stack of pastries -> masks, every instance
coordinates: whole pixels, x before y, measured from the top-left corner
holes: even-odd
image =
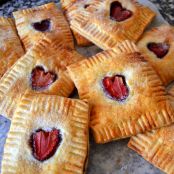
[[[5,145],[1,173],[7,174],[85,174],[87,166],[89,152],[89,129],[90,127],[96,143],[106,143],[120,139],[131,137],[128,146],[164,172],[174,174],[174,125],[174,87],[171,83],[174,79],[174,27],[165,25],[145,31],[155,17],[155,12],[133,0],[61,0],[62,10],[53,3],[46,4],[41,6],[17,11],[13,13],[14,18],[8,18],[0,17],[0,57],[1,61],[0,80],[0,114],[11,120],[11,125]],[[93,44],[104,50],[99,53],[87,58],[76,51],[75,46],[87,47]],[[72,94],[75,87],[78,89],[79,99],[66,98]]]

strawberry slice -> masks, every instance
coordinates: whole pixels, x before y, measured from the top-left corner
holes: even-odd
[[[110,18],[117,21],[118,22],[124,21],[125,20],[129,18],[133,15],[132,11],[128,10],[125,8],[123,8],[121,3],[117,1],[113,1],[115,2],[111,3],[110,12]]]
[[[48,159],[54,155],[61,141],[60,132],[59,130],[55,129],[54,129],[50,131],[45,131],[41,129],[32,134],[31,139],[31,144],[33,152],[34,157],[38,160],[41,161],[43,161]]]
[[[150,43],[147,45],[148,49],[154,53],[158,58],[162,58],[165,57],[168,52],[170,47],[169,44],[165,43],[152,43],[154,42]]]
[[[36,66],[32,71],[31,76],[32,89],[37,90],[41,90],[47,88],[49,86],[57,79],[57,75],[55,73],[48,71],[49,72],[45,72],[44,68],[40,66]]]
[[[116,75],[112,77],[105,77],[103,80],[103,86],[105,90],[112,98],[116,100],[121,101],[125,100],[128,96],[129,91],[127,86],[126,85],[125,79],[124,76],[118,75]]]
[[[51,23],[49,19],[44,19],[46,20],[41,20],[43,21],[33,23],[32,25],[34,29],[41,32],[45,32],[50,31],[50,27]]]

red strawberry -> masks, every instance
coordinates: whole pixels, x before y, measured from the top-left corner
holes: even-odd
[[[115,2],[111,3],[110,15],[111,19],[116,20],[118,22],[124,21],[125,20],[131,17],[133,14],[130,10],[128,10],[125,8],[123,8],[121,3],[117,1],[113,1]]]
[[[109,77],[105,77],[103,80],[103,85],[108,94],[115,99],[119,101],[121,101],[127,98],[128,96],[128,89],[126,85],[126,83],[124,77],[119,75],[115,75],[117,76]]]
[[[31,145],[32,145],[33,153],[34,157],[38,160],[40,161],[44,161],[44,160],[48,159],[54,155],[61,141],[60,134],[59,130],[55,129],[51,130],[53,131],[49,131],[39,130],[36,132],[32,134]]]
[[[57,78],[56,74],[52,72],[48,71],[49,72],[45,72],[44,68],[40,66],[38,66],[34,68],[31,74],[32,89],[33,88],[35,90],[39,90],[44,89],[46,88],[54,82]]]
[[[168,53],[170,46],[166,43],[149,43],[147,47],[148,47],[148,49],[154,53],[158,58],[162,58]]]

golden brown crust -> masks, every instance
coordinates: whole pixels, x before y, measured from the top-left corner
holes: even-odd
[[[51,36],[47,36],[42,40],[41,40],[29,51],[22,58],[18,60],[4,76],[0,81],[0,114],[9,118],[11,118],[14,112],[17,103],[25,91],[27,89],[32,90],[31,85],[31,78],[30,80],[32,70],[37,66],[42,66],[45,70],[51,71],[57,74],[57,80],[50,86],[46,89],[41,91],[42,93],[58,95],[68,97],[74,89],[74,85],[66,71],[66,66],[83,59],[83,57],[73,50],[64,46],[64,42],[60,38],[60,36],[56,37],[52,35]],[[38,92],[40,91],[35,91]]]
[[[122,22],[117,22],[110,19],[110,4],[115,0],[110,0],[104,1],[98,0],[98,2],[93,3],[92,0],[91,1],[91,6],[85,10],[77,12],[75,17],[71,22],[71,28],[94,43],[101,48],[104,49],[112,48],[115,44],[121,41],[128,39],[130,40],[137,41],[139,38],[143,33],[145,29],[155,16],[155,13],[147,7],[143,6],[139,4],[133,0],[128,1],[124,0],[118,0],[123,6],[127,8],[133,12],[133,16],[130,18]]]
[[[8,18],[0,17],[0,68],[0,79],[8,69],[24,54],[24,51],[20,41],[17,35],[16,30],[14,25],[14,21],[10,18]]]
[[[92,105],[90,127],[92,128],[96,143],[105,143],[117,139],[128,137],[132,135],[154,129],[171,124],[174,120],[173,110],[166,94],[164,86],[156,73],[140,53],[137,53],[137,47],[131,42],[125,41],[112,50],[105,51],[96,55],[89,59],[79,62],[68,67],[68,71],[78,90],[80,99],[87,101]],[[107,96],[103,88],[102,83],[103,78],[107,76],[120,75],[120,74],[124,76],[128,85],[129,91],[129,96],[125,101],[119,102],[108,97]]]
[[[78,12],[82,10],[85,10],[84,7],[86,4],[89,5],[88,2],[91,2],[88,0],[62,0],[61,3],[61,5],[63,9],[67,19],[70,24],[71,21]],[[92,45],[92,43],[84,37],[79,34],[79,33],[74,31],[73,29],[72,31],[74,36],[76,40],[77,45],[82,46],[88,46]]]
[[[70,6],[76,2],[78,1],[76,0],[60,0],[62,9],[65,10],[67,10]]]
[[[56,33],[61,31],[64,36],[66,43],[71,47],[69,48],[74,48],[74,44],[72,35],[68,24],[64,16],[60,10],[56,7],[55,3],[50,3],[37,7],[21,10],[18,11],[13,13],[13,14],[15,18],[16,26],[20,37],[24,45],[27,50],[37,41],[40,39],[42,39],[45,34],[46,33]],[[32,26],[33,23],[43,21],[41,20],[45,20],[48,19],[51,21],[51,27],[50,31],[46,32],[41,32],[35,30]]]
[[[174,133],[173,135],[174,129],[174,125],[166,127],[150,132],[148,132],[144,134],[139,134],[136,136],[131,138],[131,139],[128,144],[128,147],[135,151],[148,161],[165,172],[169,174],[173,174],[174,172],[174,165],[173,167],[174,161],[174,148],[173,150],[174,142]]]
[[[157,72],[161,78],[165,85],[167,85],[172,81],[174,80],[174,66],[173,68],[174,61],[173,57],[174,53],[174,27],[168,25],[164,25],[157,28],[153,28],[152,30],[147,32],[143,35],[141,39],[138,43],[138,46],[140,50],[141,51],[146,55],[145,57],[151,64]],[[147,46],[150,43],[165,43],[170,45],[169,52],[161,59],[156,56],[153,52],[149,50]]]
[[[25,94],[19,104],[13,118],[10,130],[5,146],[3,159],[2,164],[2,174],[23,174],[25,170],[25,174],[48,174],[48,172],[54,174],[60,173],[63,174],[76,173],[83,174],[85,166],[85,160],[88,154],[88,127],[89,119],[88,117],[89,113],[88,104],[82,101],[69,99],[52,95],[36,94],[38,95],[31,94]],[[61,143],[56,152],[54,156],[44,162],[40,162],[33,157],[31,148],[29,144],[30,137],[33,132],[39,129],[49,129],[51,128],[55,128],[60,130],[62,139]]]
[[[76,40],[77,45],[80,46],[91,46],[92,44],[92,42],[91,42],[87,39],[75,31],[72,30],[74,36]]]
[[[174,143],[173,138],[174,127],[173,125],[166,127],[150,132],[146,132],[145,134],[138,134],[138,135],[131,138],[127,146],[136,152],[149,162],[160,169],[166,173],[170,174],[174,174],[174,170],[173,163],[174,165],[174,160],[173,155],[174,157],[174,151],[173,147]],[[167,91],[169,95],[169,97],[172,107],[174,107],[174,86],[172,85]]]

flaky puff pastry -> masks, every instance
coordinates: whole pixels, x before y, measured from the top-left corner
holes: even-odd
[[[134,0],[106,0],[104,1],[98,0],[98,2],[91,0],[90,6],[86,10],[78,11],[75,17],[71,22],[71,28],[77,32],[91,41],[98,46],[103,49],[108,49],[113,47],[117,43],[124,40],[128,39],[133,41],[137,41],[142,34],[145,29],[152,20],[156,14],[152,10],[147,7],[143,6],[139,4]],[[119,11],[119,16],[117,15],[117,11]]]
[[[6,71],[24,54],[24,51],[18,36],[15,28],[14,21],[10,18],[8,18],[0,17],[0,68],[0,79]]]
[[[87,100],[91,106],[90,126],[92,129],[95,140],[98,143],[105,143],[110,141],[127,137],[143,132],[171,124],[174,120],[174,112],[166,94],[165,89],[160,79],[153,68],[149,64],[139,52],[135,44],[129,41],[124,41],[111,50],[104,51],[91,58],[69,66],[68,71],[78,90],[79,95],[81,100]]]
[[[27,53],[16,62],[3,77],[0,81],[0,114],[6,117],[11,118],[14,112],[16,105],[26,89],[28,89],[36,92],[40,92],[48,94],[54,94],[67,97],[71,94],[74,88],[74,85],[68,74],[65,67],[84,58],[76,52],[65,45],[63,40],[60,40],[61,36],[48,35],[31,48]]]
[[[93,2],[90,0],[61,0],[61,4],[67,19],[69,22],[70,23],[71,21],[78,12],[83,11],[87,8],[89,7],[91,2],[93,3],[96,1]],[[77,45],[82,46],[88,46],[92,45],[92,43],[84,37],[77,32],[73,30],[72,31],[76,40]]]
[[[146,59],[150,62],[153,67],[157,72],[161,78],[165,85],[167,85],[172,81],[174,80],[174,66],[173,68],[174,60],[174,27],[168,25],[164,25],[157,28],[153,28],[152,30],[145,33],[142,37],[138,43],[138,46],[141,52],[142,52],[146,55]]]
[[[20,10],[13,13],[15,20],[16,25],[18,32],[19,35],[27,51],[35,42],[36,42],[40,39],[42,39],[46,33],[53,33],[62,32],[64,36],[64,38],[66,42],[70,47],[70,48],[74,48],[74,44],[72,34],[70,30],[69,26],[62,12],[57,8],[55,3],[49,3],[44,5],[32,8]]]
[[[22,98],[15,112],[5,146],[3,159],[2,164],[2,174],[24,174],[22,173],[31,174],[59,174],[57,173],[66,174],[73,173],[84,174],[88,155],[88,125],[89,121],[88,114],[89,116],[88,104],[82,101],[78,100],[74,100],[52,95],[36,94],[38,95],[30,94],[25,94]],[[44,157],[44,153],[49,154],[48,150],[55,142],[57,137],[58,141],[58,146],[53,153],[49,157],[44,159],[45,160],[40,161],[41,156]],[[58,132],[58,136],[55,137],[55,132],[49,134],[53,130]],[[40,130],[43,134],[39,135]],[[45,133],[42,131],[47,131],[47,134]],[[41,136],[45,134],[45,137]],[[33,140],[35,144],[33,146]]]
[[[145,159],[163,171],[168,174],[174,174],[174,125],[170,125],[172,126],[165,127],[151,132],[148,132],[144,134],[138,134],[138,135],[131,138],[128,144],[129,149],[130,148],[139,154]],[[169,97],[173,108],[174,106],[174,86],[172,86],[172,87],[169,91]]]

